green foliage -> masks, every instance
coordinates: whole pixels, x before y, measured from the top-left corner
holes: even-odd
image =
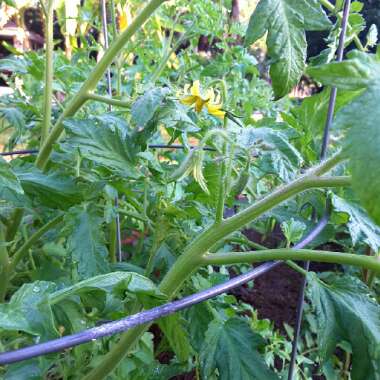
[[[153,117],[158,108],[161,106],[163,99],[168,92],[168,89],[154,88],[156,89],[149,90],[143,95],[136,100],[131,109],[131,116],[134,123],[139,127],[145,126]]]
[[[147,309],[224,282],[234,274],[248,270],[252,266],[238,263],[231,269],[207,265],[202,254],[291,246],[315,226],[315,219],[324,213],[327,196],[332,200],[331,222],[310,246],[356,253],[363,266],[376,261],[362,253],[377,253],[380,247],[380,228],[370,219],[379,220],[379,155],[378,151],[379,55],[351,52],[341,64],[333,63],[340,31],[340,13],[327,15],[318,0],[260,0],[250,19],[238,21],[229,18],[232,1],[182,0],[164,2],[151,18],[126,41],[121,43],[110,24],[110,38],[125,46],[112,57],[106,54],[99,65],[93,54],[104,49],[89,33],[89,28],[100,29],[101,21],[95,1],[87,0],[79,9],[77,35],[72,37],[70,55],[55,48],[51,127],[48,143],[54,152],[35,167],[33,155],[0,159],[0,221],[3,240],[0,244],[0,294],[4,301],[0,305],[0,351],[10,350],[76,332]],[[259,318],[256,309],[231,294],[226,294],[157,321],[153,328],[132,342],[130,333],[87,343],[61,353],[0,368],[1,379],[58,378],[96,378],[98,369],[108,367],[107,379],[164,380],[189,372],[206,379],[279,379],[287,376],[293,329],[275,330],[273,322]],[[376,378],[378,358],[378,281],[372,271],[355,271],[344,265],[342,271],[351,273],[326,285],[313,275],[309,276],[313,305],[306,304],[306,323],[296,363],[305,380],[312,379],[318,366],[326,378]],[[44,117],[44,56],[40,50],[0,60],[1,77],[14,92],[0,98],[0,149],[35,149],[41,146],[41,122]],[[353,192],[336,188],[327,194],[323,188],[310,191],[310,184],[321,180],[309,170],[318,162],[332,84],[339,88],[329,149],[332,155],[345,142],[345,155],[337,157],[323,182],[336,181],[335,176],[353,175]],[[306,49],[305,31],[326,30],[328,48],[305,67]],[[302,101],[285,97],[306,73],[327,87]],[[352,2],[347,44],[364,26],[360,3]],[[114,0],[118,13],[137,15],[148,2]],[[205,92],[192,107],[181,102],[197,79]],[[336,346],[353,353],[352,372],[334,352]],[[260,51],[250,44],[267,35],[268,60],[263,61]],[[120,218],[122,262],[116,262],[116,215]],[[66,20],[64,1],[57,10],[58,23],[64,31]],[[112,101],[103,74],[108,62],[111,71]],[[213,105],[228,115],[224,123],[211,112]],[[367,47],[376,44],[375,31],[371,27]],[[152,149],[151,145],[181,145],[179,149],[168,148]],[[244,235],[245,228],[253,229],[254,242]],[[255,291],[255,285],[248,284],[242,293]],[[90,78],[88,86],[83,93],[80,86]],[[347,263],[343,252],[336,261]],[[341,12],[343,1],[338,1],[335,8]],[[202,143],[206,150],[190,149]],[[317,344],[327,345],[320,355]],[[272,83],[265,76],[268,65]],[[224,214],[224,222],[214,216]],[[117,358],[128,351],[122,362]],[[358,352],[366,353],[361,362]],[[345,177],[338,184],[349,183]],[[371,290],[357,280],[364,280]]]
[[[63,148],[72,152],[78,150],[83,157],[106,169],[110,169],[115,171],[120,175],[132,178],[137,178],[139,174],[135,167],[134,148],[127,132],[127,125],[119,119],[115,122],[106,124],[104,121],[91,120],[74,120],[66,121],[65,124],[69,139]]]
[[[319,350],[324,361],[334,353],[337,343],[345,341],[350,343],[352,350],[352,370],[351,375],[353,380],[358,380],[364,378],[374,380],[379,379],[380,347],[380,322],[379,318],[380,308],[378,304],[371,299],[369,289],[358,280],[348,277],[335,278],[327,285],[320,282],[311,274],[310,296],[316,311],[318,326],[318,332]]]
[[[76,184],[74,179],[64,173],[57,171],[47,173],[43,173],[32,165],[24,165],[14,169],[25,193],[31,197],[36,203],[52,208],[66,209],[75,204],[80,202],[83,198],[80,188]]]
[[[73,263],[77,268],[78,275],[80,279],[88,278],[109,271],[109,265],[107,259],[107,249],[105,245],[105,241],[104,234],[99,231],[99,226],[102,222],[102,218],[95,209],[91,207],[81,208],[73,208],[66,216],[66,227],[68,230],[68,236],[67,247]]]
[[[47,298],[49,293],[55,290],[55,285],[51,283],[42,281],[35,281],[37,282],[22,285],[13,295],[9,303],[0,305],[0,330],[5,331],[22,331],[39,337],[44,340],[50,339],[58,337],[58,333],[55,326],[52,312],[47,302]]]
[[[272,61],[270,73],[276,98],[280,98],[286,95],[298,82],[305,69],[306,51],[307,46],[305,34],[305,30],[324,30],[330,28],[330,23],[317,0],[308,1],[278,0],[274,1],[266,0],[261,0],[251,17],[248,28],[246,38],[246,45],[251,44],[268,32],[267,40],[268,50]]]
[[[350,158],[350,168],[353,180],[353,186],[362,204],[377,223],[380,223],[380,204],[378,200],[378,194],[380,190],[379,154],[378,146],[380,142],[378,123],[378,109],[377,105],[380,99],[380,84],[379,80],[380,70],[379,56],[355,52],[350,55],[350,59],[341,63],[334,63],[309,69],[309,73],[315,78],[326,84],[334,85],[343,90],[353,90],[366,89],[346,107],[339,112],[336,123],[340,129],[347,129],[346,145],[347,153]]]
[[[332,202],[334,209],[337,213],[343,213],[349,218],[344,218],[343,222],[347,224],[353,244],[357,244],[362,241],[366,243],[376,252],[380,249],[380,227],[375,224],[368,216],[364,210],[360,208],[360,206],[354,203],[344,199],[336,195],[332,195]]]
[[[12,201],[22,200],[23,194],[24,196],[24,191],[19,180],[16,176],[11,169],[9,164],[2,158],[0,156],[0,199],[5,201],[9,201],[14,202]]]
[[[262,338],[252,332],[249,326],[244,320],[237,318],[232,318],[225,321],[220,320],[216,320],[211,323],[206,333],[204,345],[201,350],[200,357],[202,364],[202,372],[204,378],[209,378],[217,368],[221,379],[279,379],[276,375],[268,369],[257,351],[259,346],[263,344]]]

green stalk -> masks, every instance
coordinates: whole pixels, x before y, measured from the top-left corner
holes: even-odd
[[[201,234],[188,246],[183,254],[178,259],[163,279],[160,286],[161,291],[168,295],[175,294],[186,278],[193,272],[192,268],[196,269],[201,263],[200,257],[205,253],[220,240],[232,233],[240,229],[277,205],[299,193],[312,188],[319,188],[348,186],[351,182],[349,177],[334,177],[322,178],[305,176],[287,185],[281,187],[241,212],[217,225],[213,225]]]
[[[257,251],[220,253],[216,254],[207,254],[203,256],[203,261],[204,265],[230,265],[244,263],[251,263],[276,260],[286,260],[311,261],[333,263],[344,265],[350,265],[372,270],[377,273],[380,273],[380,261],[373,257],[363,255],[343,253],[339,252],[322,251],[306,249],[296,249],[284,248],[282,249],[277,249]]]
[[[83,84],[81,88],[68,104],[65,110],[61,115],[41,148],[36,160],[36,166],[41,169],[45,168],[53,148],[54,143],[58,140],[62,133],[64,128],[63,122],[65,118],[73,116],[83,105],[88,99],[88,94],[93,91],[103,76],[107,68],[118,54],[124,46],[139,29],[144,24],[160,5],[164,3],[167,0],[151,0],[123,33],[117,38],[113,42],[102,58],[97,64],[87,79]]]
[[[218,189],[218,198],[216,210],[215,223],[217,224],[221,223],[223,219],[225,202],[226,190],[226,175],[227,167],[225,161],[226,156],[227,152],[227,144],[224,140],[222,151],[222,160],[220,168],[219,176],[218,181],[219,184]],[[228,120],[226,116],[224,118],[224,129],[226,129]]]
[[[131,106],[131,102],[127,101],[124,101],[103,96],[94,94],[92,93],[88,93],[87,95],[87,99],[95,101],[104,103],[110,105],[124,108],[128,108]]]
[[[307,276],[308,272],[303,268],[298,265],[293,261],[289,260],[286,260],[285,263],[291,268],[295,271],[299,273],[304,276]]]
[[[15,208],[10,219],[10,222],[7,227],[6,231],[5,240],[9,242],[13,240],[21,223],[24,212],[25,211],[21,208]]]
[[[14,272],[17,266],[17,265],[24,256],[27,255],[28,251],[45,233],[58,224],[63,220],[64,215],[63,214],[56,217],[44,225],[29,238],[14,254],[11,259],[11,262],[9,268],[10,273]]]
[[[53,61],[53,52],[54,48],[53,35],[53,24],[54,20],[53,13],[53,0],[49,0],[45,8],[44,6],[45,22],[45,42],[46,46],[45,63],[45,82],[44,95],[43,116],[41,132],[41,146],[43,145],[49,133],[49,129],[51,121],[52,107],[52,102],[53,94],[52,96],[53,76],[54,72]]]
[[[9,268],[10,262],[8,252],[6,245],[5,235],[4,231],[4,227],[0,222],[0,279],[1,277],[0,286],[0,303],[4,302],[6,295],[9,282],[10,278],[10,272]]]
[[[114,217],[109,224],[109,258],[111,263],[116,263],[117,261],[116,255],[117,241],[117,227],[116,220]]]
[[[159,286],[160,290],[170,298],[174,296],[184,282],[189,277],[204,264],[204,259],[203,255],[220,240],[224,239],[233,232],[243,227],[248,223],[252,221],[263,213],[295,195],[308,189],[322,187],[346,186],[350,184],[350,178],[346,177],[321,178],[315,177],[315,173],[323,174],[329,170],[344,157],[336,155],[321,164],[300,178],[280,188],[248,208],[233,217],[222,222],[218,225],[214,224],[208,228],[190,244],[165,276]],[[148,327],[148,325],[139,326],[123,334],[120,340],[109,352],[104,358],[83,380],[99,380],[103,379],[114,370],[127,353],[130,348],[135,344]]]

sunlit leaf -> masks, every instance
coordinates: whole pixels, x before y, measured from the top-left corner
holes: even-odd
[[[282,97],[289,93],[292,88],[296,85],[304,71],[306,56],[306,45],[305,30],[322,30],[330,28],[330,23],[326,15],[317,0],[261,0],[251,17],[246,36],[246,45],[251,44],[268,32],[267,40],[268,52],[272,61],[270,72],[273,83],[273,87],[276,98]]]

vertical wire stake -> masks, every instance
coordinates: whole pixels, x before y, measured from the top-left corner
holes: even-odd
[[[297,354],[297,348],[300,335],[304,304],[305,290],[307,283],[307,277],[305,276],[302,283],[297,304],[297,312],[295,330],[292,345],[291,361],[290,362],[288,376],[288,380],[293,380],[294,373]],[[320,157],[320,161],[322,161],[326,158],[328,147],[331,126],[333,121],[337,94],[337,87],[332,87],[329,101],[327,117],[323,137]],[[343,13],[342,22],[336,61],[340,63],[343,59],[344,51],[344,46],[347,29],[349,13],[350,13],[351,0],[345,0]],[[327,204],[325,215],[329,216],[330,210],[329,204]],[[306,271],[309,271],[310,262],[306,262],[304,267]]]
[[[102,25],[104,40],[104,48],[107,50],[109,46],[108,32],[107,17],[107,11],[106,0],[101,0],[101,9]],[[121,234],[120,219],[118,211],[116,214],[116,231],[117,237],[116,235],[117,245],[117,256],[119,261],[122,261],[121,240]],[[106,71],[107,91],[109,96],[112,98],[112,90],[111,71],[109,66]],[[118,207],[119,201],[118,196],[116,196],[114,202],[116,210]],[[108,105],[108,109],[111,113],[112,109],[112,105]]]

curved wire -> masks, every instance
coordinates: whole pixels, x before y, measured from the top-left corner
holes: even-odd
[[[288,373],[288,380],[293,380],[296,362],[298,343],[300,336],[303,313],[305,293],[307,282],[307,277],[304,275],[300,290],[297,305],[297,310],[295,330],[292,345],[291,359],[290,361]],[[337,91],[337,87],[332,87],[329,102],[327,116],[324,131],[320,156],[321,161],[325,159],[327,155],[327,153],[331,127],[333,120],[336,103]],[[351,0],[345,0],[342,21],[341,30],[337,52],[337,62],[341,62],[343,60],[344,50],[344,46],[347,29],[351,3]],[[329,219],[331,206],[327,202],[326,210],[323,218]],[[304,269],[309,272],[310,265],[309,261],[305,263]]]
[[[0,353],[0,365],[5,365],[33,358],[38,356],[57,352],[78,345],[107,336],[126,331],[136,326],[148,323],[160,318],[192,306],[229,291],[246,283],[268,272],[283,263],[282,261],[275,261],[266,263],[255,268],[224,283],[183,298],[181,300],[170,302],[160,306],[127,317],[116,321],[111,322],[70,335],[60,338],[9,352]],[[301,249],[310,243],[324,228],[328,222],[328,217],[324,216],[313,230],[310,231],[294,248]]]

